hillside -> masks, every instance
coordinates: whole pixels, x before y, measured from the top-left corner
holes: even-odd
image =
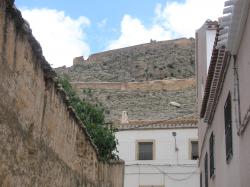
[[[121,119],[122,111],[128,111],[129,120],[162,120],[189,115],[195,113],[195,98],[194,61],[194,40],[182,38],[174,40],[148,43],[125,48],[108,51],[92,55],[86,60],[80,57],[74,58],[74,65],[68,68],[64,67],[55,69],[60,74],[67,74],[70,78],[74,87],[76,88],[81,98],[97,104],[102,104],[106,111],[106,121],[116,121]],[[170,102],[176,102],[180,106],[173,106]]]
[[[193,85],[192,87],[184,89],[174,90],[164,91],[166,90],[127,90],[105,89],[78,89],[78,92],[81,97],[93,103],[101,103],[106,110],[106,120],[111,121],[116,121],[121,119],[122,111],[127,111],[130,120],[159,120],[168,119],[188,115],[194,113],[195,103],[195,90]],[[172,106],[169,102],[176,102],[180,104],[180,107]]]
[[[153,42],[145,44],[119,49],[104,52],[91,55],[86,61],[80,58],[76,59],[74,65],[68,68],[64,67],[58,68],[55,70],[60,74],[65,73],[69,75],[72,81],[95,82],[138,82],[148,80],[160,80],[170,78],[189,78],[194,76],[194,39],[188,39],[182,38],[180,39],[157,42]]]

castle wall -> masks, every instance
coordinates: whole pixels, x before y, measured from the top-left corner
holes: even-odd
[[[143,90],[147,91],[152,90],[159,90],[172,91],[190,88],[194,88],[196,83],[194,79],[190,78],[191,79],[183,79],[163,80],[150,81],[138,82],[130,82],[126,83],[120,82],[72,82],[72,84],[75,88],[80,89],[88,89],[86,88],[93,89],[101,89],[122,90]]]

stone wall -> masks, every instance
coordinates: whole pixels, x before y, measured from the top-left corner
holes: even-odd
[[[166,91],[170,91],[186,89],[195,87],[195,80],[191,78],[189,79],[181,79],[161,80],[150,81],[138,82],[88,82],[72,82],[72,85],[77,89],[88,89],[86,88],[93,89],[99,89],[118,90],[138,90],[149,91],[153,90],[158,91],[162,90]]]
[[[108,163],[104,163],[99,160],[98,153],[87,132],[72,108],[67,103],[67,97],[64,91],[53,82],[57,76],[43,56],[41,48],[39,44],[32,35],[28,24],[23,20],[19,11],[12,6],[12,1],[2,0],[0,4],[0,94],[0,186],[77,186],[100,187],[119,187],[123,186],[123,172],[124,164],[121,160]]]

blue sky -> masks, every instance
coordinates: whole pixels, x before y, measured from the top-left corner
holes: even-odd
[[[76,0],[72,1],[64,0],[15,0],[16,6],[21,10],[24,17],[30,24],[34,34],[43,47],[44,55],[54,67],[64,65],[71,66],[73,57],[83,55],[86,57],[91,54],[111,49],[129,46],[142,43],[147,43],[150,39],[161,40],[166,40],[181,37],[194,37],[195,30],[203,24],[206,19],[217,19],[222,13],[223,4],[224,0],[130,0],[108,0],[104,1],[98,0]]]
[[[21,7],[25,7],[30,9],[35,8],[44,8],[62,10],[71,17],[76,19],[80,16],[85,16],[91,20],[92,24],[85,31],[88,36],[87,41],[90,44],[92,53],[103,51],[110,40],[114,40],[115,38],[119,37],[119,32],[120,23],[124,15],[128,14],[134,17],[136,17],[143,21],[144,24],[149,26],[153,21],[154,13],[154,9],[157,3],[161,3],[162,4],[166,3],[166,0],[149,0],[145,3],[141,3],[141,0],[105,0],[106,1],[98,0],[75,0],[71,3],[67,0],[16,0],[16,5],[21,8]],[[100,28],[100,24],[103,20],[107,20],[104,22],[106,23],[105,28]]]

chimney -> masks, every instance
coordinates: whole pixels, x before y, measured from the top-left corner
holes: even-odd
[[[123,111],[122,114],[121,123],[125,124],[130,122],[128,120],[128,115],[127,111]]]

